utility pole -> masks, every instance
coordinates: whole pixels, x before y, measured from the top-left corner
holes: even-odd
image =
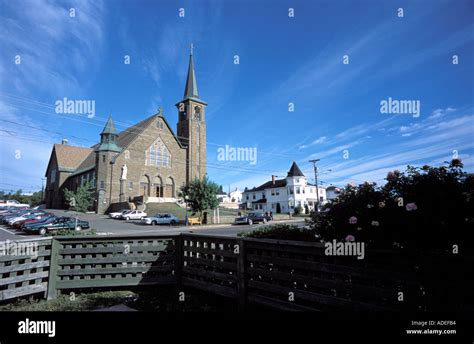
[[[319,159],[315,159],[308,161],[312,163],[313,163],[315,177],[316,191],[317,198],[316,207],[316,211],[319,212],[319,192],[317,176],[317,168],[316,163],[321,160]]]
[[[44,186],[45,188],[44,184],[45,180],[46,182],[46,178],[41,178],[42,182],[41,200],[42,203],[44,200],[45,193]]]

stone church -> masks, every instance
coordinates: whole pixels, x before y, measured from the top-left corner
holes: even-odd
[[[195,178],[202,179],[206,174],[206,132],[205,111],[207,103],[199,98],[193,60],[193,55],[191,50],[184,96],[176,105],[178,112],[177,134],[175,135],[164,115],[162,110],[131,127],[118,132],[110,115],[100,136],[100,142],[90,148],[71,146],[66,140],[53,146],[46,172],[45,204],[49,208],[68,208],[64,195],[64,189],[74,190],[83,183],[89,182],[95,191],[94,209],[99,215],[110,211],[130,207],[132,202],[173,202],[177,200],[179,188]]]

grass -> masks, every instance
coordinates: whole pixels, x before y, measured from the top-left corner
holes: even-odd
[[[133,293],[129,291],[105,291],[107,292],[102,292],[83,294],[79,294],[72,296],[73,294],[60,295],[57,299],[46,301],[48,300],[22,299],[12,303],[0,306],[0,311],[77,311],[92,310],[111,306],[123,303],[129,298],[133,297]]]
[[[132,291],[128,290],[124,291],[104,291],[85,293],[76,293],[72,299],[72,294],[59,295],[57,299],[51,300],[33,300],[24,299],[8,304],[0,306],[0,311],[51,311],[55,312],[64,311],[91,311],[110,307],[115,305],[124,304],[129,307],[141,311],[173,312],[216,311],[235,311],[237,306],[235,300],[223,298],[193,290],[183,289],[178,290],[174,287],[169,287],[164,286],[160,287],[145,288]],[[184,292],[184,301],[179,300],[180,292]]]
[[[186,215],[186,209],[179,206],[175,203],[167,202],[165,203],[147,203],[147,206],[145,212],[150,216],[154,215],[158,213],[170,213],[176,215],[179,219],[184,220]],[[220,207],[219,210],[220,216],[233,216],[237,217],[239,210],[237,209],[232,209],[224,208]],[[190,216],[192,215],[192,211],[188,208],[188,215]],[[212,214],[212,210],[209,210],[211,216]]]
[[[182,208],[175,203],[169,202],[165,203],[147,203],[145,212],[149,215],[147,216],[152,216],[158,213],[169,213],[173,214],[179,218],[180,219],[184,220],[185,218],[186,212],[185,208]]]

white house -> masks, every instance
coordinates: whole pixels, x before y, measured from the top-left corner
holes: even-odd
[[[222,206],[220,207],[237,209],[242,201],[242,192],[236,188],[234,190],[228,194],[223,192],[216,195],[219,201],[219,205]]]
[[[301,206],[304,210],[307,205],[310,210],[314,210],[317,202],[317,197],[316,186],[308,183],[306,178],[296,163],[294,161],[285,179],[275,179],[274,175],[271,180],[257,187],[250,189],[246,189],[243,193],[243,206],[248,209],[277,213],[279,203],[280,212],[283,213],[293,212],[295,207]],[[318,190],[320,203],[323,204],[327,201],[325,188],[319,186]]]

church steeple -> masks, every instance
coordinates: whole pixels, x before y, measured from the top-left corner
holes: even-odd
[[[119,152],[121,151],[120,147],[117,146],[116,142],[118,135],[111,115],[110,115],[103,130],[100,135],[101,135],[101,141],[97,151],[108,151]]]
[[[207,103],[201,100],[199,96],[196,77],[193,58],[193,45],[192,43],[190,49],[189,62],[187,76],[183,99],[180,103],[190,100],[200,103],[207,106]]]
[[[186,85],[185,89],[184,96],[185,99],[190,98],[199,98],[197,84],[195,74],[193,59],[193,46],[191,43],[191,47],[189,61],[189,65],[188,69]]]
[[[186,181],[189,182],[196,178],[200,179],[205,177],[206,173],[206,127],[205,114],[207,103],[199,98],[193,59],[193,45],[191,45],[191,50],[189,58],[189,63],[184,95],[184,99],[176,104],[179,113],[177,127],[177,135],[180,142],[186,149]]]

